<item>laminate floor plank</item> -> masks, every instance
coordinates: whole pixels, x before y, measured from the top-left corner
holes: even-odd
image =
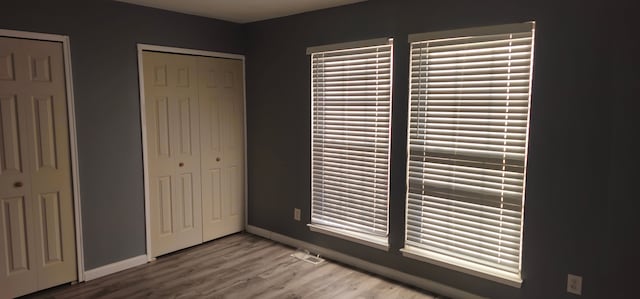
[[[160,257],[156,261],[94,280],[74,285],[61,286],[29,295],[24,298],[200,298],[312,298],[329,299],[352,298],[396,298],[435,299],[435,295],[401,284],[329,261],[316,265],[305,262],[291,256],[295,249],[246,233],[239,233]]]

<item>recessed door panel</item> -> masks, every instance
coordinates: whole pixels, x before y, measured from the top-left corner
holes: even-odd
[[[233,88],[234,86],[234,80],[233,71],[229,70],[228,70],[224,72],[224,87],[227,88]]]
[[[32,97],[34,110],[33,112],[34,126],[36,160],[38,170],[42,168],[46,168],[57,169],[56,140],[54,122],[54,118],[53,101],[51,97]]]
[[[236,166],[232,166],[227,169],[229,178],[228,179],[230,188],[229,201],[230,208],[229,215],[232,216],[238,216],[240,213],[240,209],[242,201],[241,194],[242,193],[240,189],[241,187],[240,169]]]
[[[163,235],[167,235],[173,233],[173,217],[172,198],[171,181],[171,177],[167,176],[158,178],[157,182],[158,190],[157,197],[159,200],[159,205],[160,233]]]
[[[222,136],[222,149],[225,154],[232,153],[233,149],[233,134],[232,129],[233,111],[232,107],[233,103],[228,97],[222,99],[221,107],[222,113],[221,126]]]
[[[214,69],[208,68],[210,69],[206,69],[203,73],[204,79],[205,80],[204,85],[207,87],[213,88],[218,87],[219,77],[219,72]]]
[[[209,226],[221,220],[222,210],[222,203],[221,186],[222,188],[221,178],[222,178],[220,169],[210,169],[205,174],[203,181],[203,209],[208,211],[204,215],[205,226]]]
[[[44,250],[43,255],[44,259],[43,262],[45,266],[55,263],[59,263],[63,261],[62,250],[62,238],[60,212],[60,200],[57,192],[52,192],[39,195],[39,199],[41,218],[42,242]]]
[[[209,116],[208,121],[205,125],[209,132],[208,136],[202,136],[205,138],[209,138],[208,142],[204,142],[205,146],[207,143],[209,146],[208,151],[213,152],[219,152],[221,140],[220,139],[220,115],[221,111],[220,106],[218,99],[211,97],[206,99],[209,106],[207,110],[208,110]]]
[[[15,77],[14,74],[14,64],[13,53],[6,50],[10,49],[0,49],[0,80],[13,81]]]
[[[30,269],[29,262],[29,257],[27,243],[27,214],[24,197],[7,198],[2,200],[2,221],[4,225],[3,238],[4,236],[4,250],[5,254],[4,258],[6,262],[6,270],[8,275],[14,275],[19,272],[27,271]]]
[[[190,71],[188,66],[181,66],[177,68],[177,84],[175,84],[179,87],[186,87],[186,88],[190,87]]]
[[[153,80],[154,78],[153,84],[156,86],[166,86],[167,84],[167,66],[165,65],[160,64],[153,67],[154,75]]]
[[[170,145],[169,122],[169,101],[167,97],[159,97],[155,99],[155,118],[156,134],[157,148],[157,156],[161,156],[170,157]]]
[[[187,173],[188,174],[181,174],[180,176],[179,197],[177,198],[180,212],[181,210],[181,221],[180,225],[182,230],[189,230],[194,228],[194,212],[193,208],[194,204],[193,191],[193,180],[191,174]]]
[[[51,61],[49,56],[29,56],[30,68],[29,67],[30,75],[30,79],[33,81],[46,82],[51,81]]]
[[[19,124],[19,117],[18,113],[17,100],[15,96],[0,96],[0,146],[2,150],[0,154],[0,174],[4,173],[7,174],[12,173],[16,174],[22,172],[22,163]]]
[[[179,118],[179,127],[180,153],[184,155],[191,155],[192,141],[191,122],[192,124],[191,109],[191,98],[181,98],[178,100]]]

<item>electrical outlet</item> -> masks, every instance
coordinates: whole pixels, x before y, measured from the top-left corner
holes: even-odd
[[[294,220],[299,221],[301,220],[301,210],[298,208],[294,208]]]
[[[572,294],[581,295],[582,285],[582,277],[580,276],[575,275],[571,274],[568,274],[567,283],[567,292]]]

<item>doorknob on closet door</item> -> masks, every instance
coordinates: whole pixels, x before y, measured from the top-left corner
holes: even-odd
[[[219,161],[222,159],[220,157],[216,157],[216,161],[220,162]]]
[[[182,163],[181,161],[179,164],[179,167],[183,167],[184,165],[183,161]]]
[[[15,182],[13,186],[16,188],[19,188],[23,186],[23,183],[19,181],[17,182]]]

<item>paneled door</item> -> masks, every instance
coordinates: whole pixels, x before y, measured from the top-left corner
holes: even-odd
[[[62,43],[0,37],[0,298],[18,296],[72,281],[77,279],[71,172],[63,52]]]
[[[243,66],[241,60],[143,51],[146,141],[147,173],[149,189],[150,247],[151,256],[154,257],[243,230],[244,222],[244,94]]]
[[[200,146],[197,68],[197,57],[149,52],[143,52],[146,112],[148,174],[150,199],[151,253],[153,257],[198,244],[202,243],[201,185]]]
[[[200,103],[202,172],[203,184],[202,192],[203,222],[203,240],[207,241],[243,230],[244,223],[244,107],[243,66],[241,60],[203,57],[199,57],[199,97]]]

